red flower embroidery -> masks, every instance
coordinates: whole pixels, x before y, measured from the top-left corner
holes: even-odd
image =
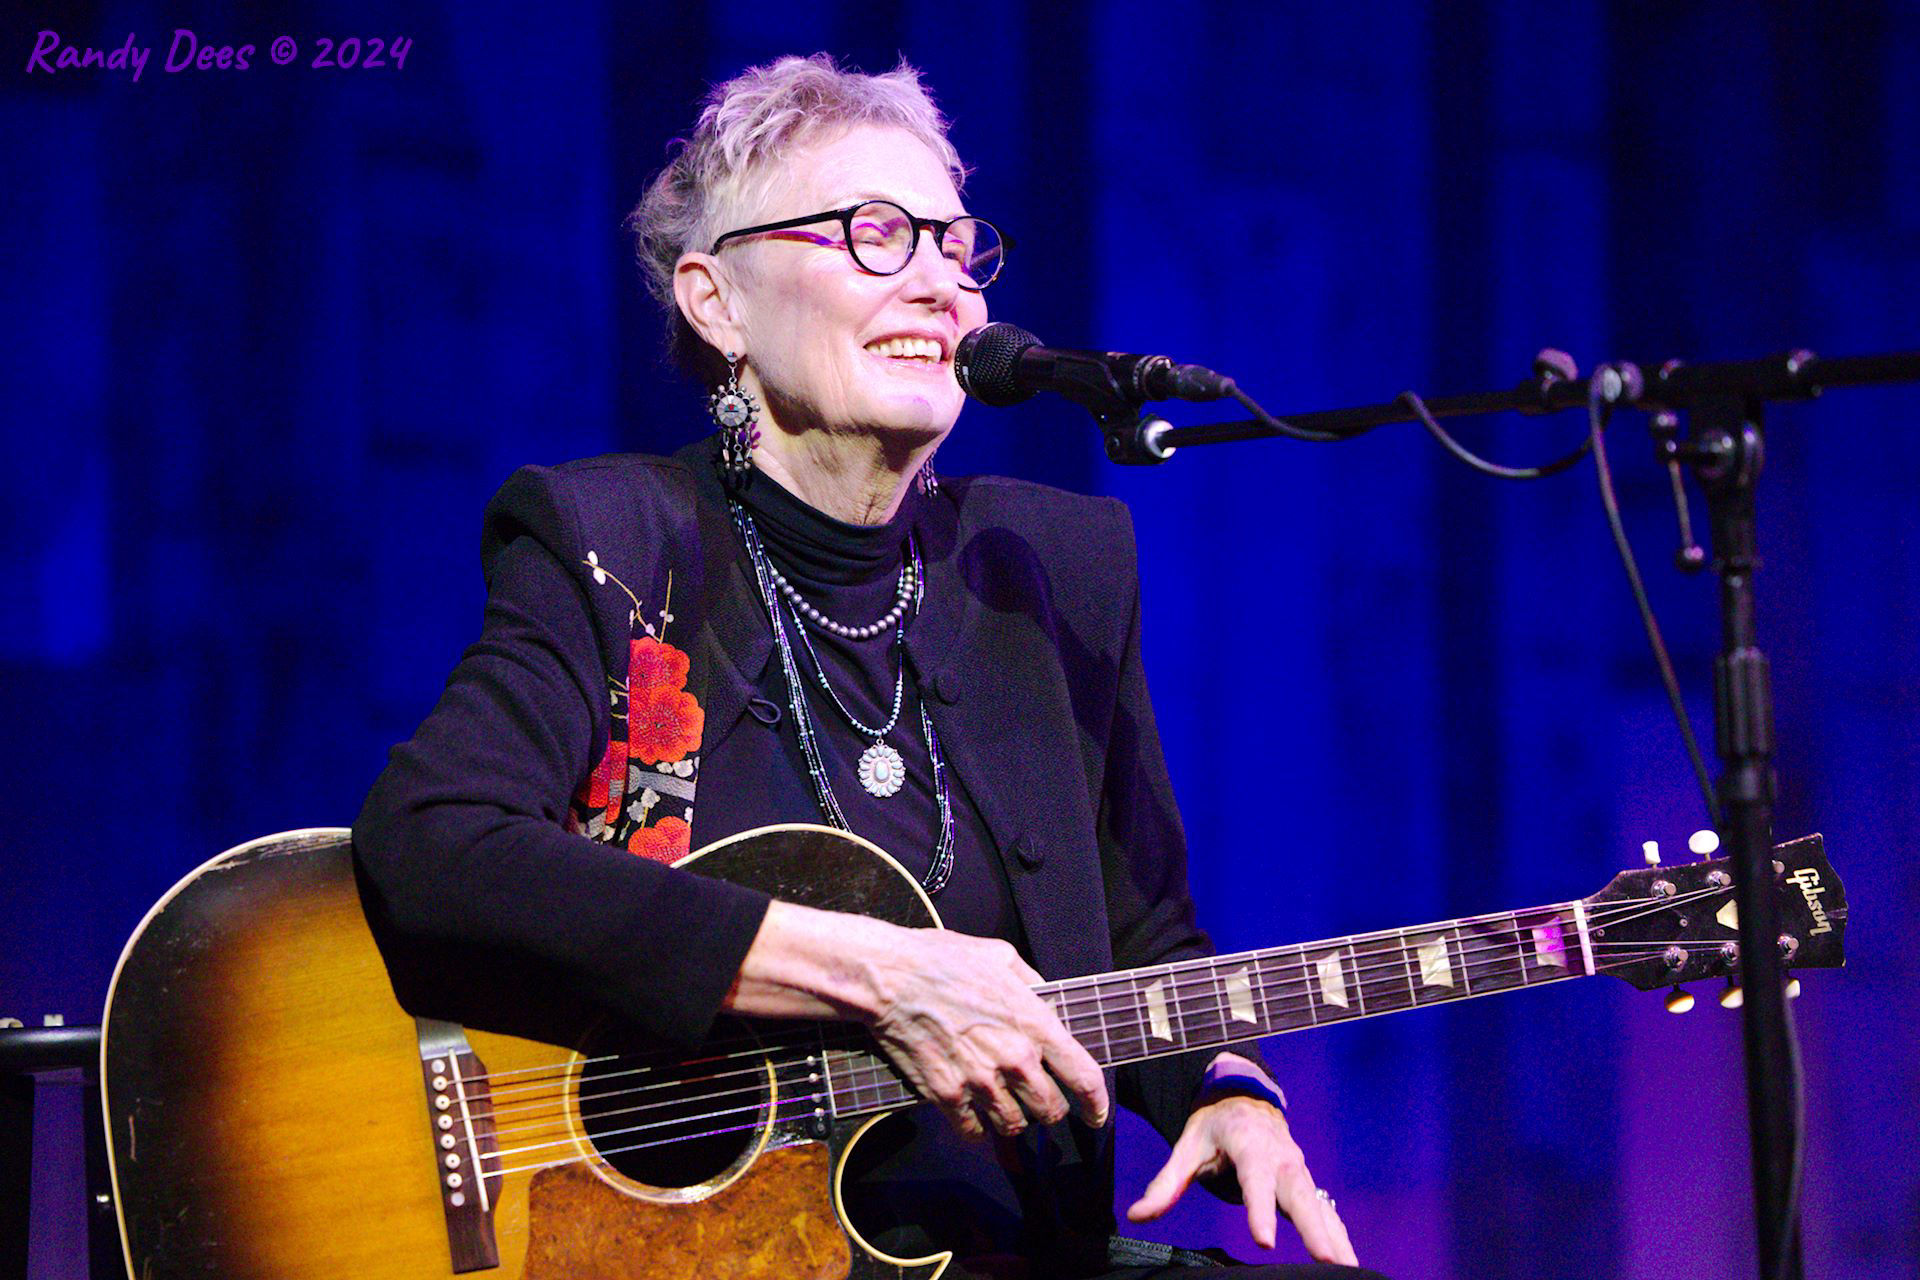
[[[689,853],[691,830],[689,824],[681,818],[668,816],[654,826],[635,830],[628,840],[628,850],[634,854],[661,862],[673,863]]]
[[[699,747],[705,714],[694,697],[683,690],[690,666],[687,654],[651,637],[641,637],[630,642],[627,707],[629,756],[645,765],[678,762]]]
[[[628,680],[630,692],[660,687],[684,689],[691,662],[687,654],[650,636],[642,636],[631,641]]]
[[[646,765],[679,761],[698,748],[704,723],[704,712],[692,695],[678,689],[655,688],[630,693],[628,704],[628,747],[631,757]]]

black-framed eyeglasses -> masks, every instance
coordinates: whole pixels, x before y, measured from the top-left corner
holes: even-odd
[[[960,287],[978,292],[997,278],[1013,242],[990,222],[970,215],[947,220],[919,218],[891,201],[873,200],[849,207],[730,231],[717,238],[711,251],[717,253],[729,240],[754,234],[788,231],[827,221],[840,222],[843,243],[859,268],[876,275],[893,275],[905,270],[917,248],[922,228],[930,232],[940,253],[961,275]],[[819,244],[833,243],[824,236],[805,237]]]

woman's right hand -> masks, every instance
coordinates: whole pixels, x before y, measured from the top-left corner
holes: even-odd
[[[1003,1134],[1019,1133],[1033,1120],[1051,1124],[1065,1118],[1071,1103],[1088,1123],[1105,1125],[1110,1111],[1104,1076],[1088,1052],[1070,1036],[1054,1012],[1031,988],[1043,980],[1009,943],[932,929],[908,929],[863,917],[774,902],[726,1003],[737,1013],[776,1017],[852,1018],[869,1026],[883,1050],[920,1094],[940,1107],[963,1134],[983,1135],[982,1116]]]

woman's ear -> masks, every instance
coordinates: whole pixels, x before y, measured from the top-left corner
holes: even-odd
[[[735,314],[733,286],[719,263],[712,255],[690,252],[679,257],[674,274],[674,293],[678,308],[693,330],[707,345],[720,352],[745,352],[744,330]]]

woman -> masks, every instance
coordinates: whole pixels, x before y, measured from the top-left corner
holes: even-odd
[[[671,1045],[696,1046],[720,1012],[864,1024],[907,1078],[946,1118],[915,1109],[862,1139],[847,1198],[868,1239],[896,1254],[937,1246],[958,1251],[955,1274],[1106,1274],[1113,1188],[1108,1093],[1102,1072],[1030,986],[1044,980],[1204,954],[1185,881],[1184,848],[1140,670],[1131,528],[1120,505],[1001,480],[938,483],[930,462],[963,406],[950,364],[957,339],[986,320],[983,296],[1006,256],[997,228],[965,215],[958,188],[964,172],[914,71],[851,75],[823,55],[756,68],[713,90],[692,138],[648,191],[632,221],[654,293],[670,308],[681,361],[711,384],[718,435],[669,460],[621,456],[517,473],[488,509],[486,627],[415,738],[397,748],[354,830],[370,911],[384,934],[521,957]],[[1128,1213],[1138,1221],[1164,1213],[1197,1175],[1237,1179],[1253,1239],[1270,1247],[1282,1211],[1318,1259],[1353,1263],[1344,1226],[1305,1168],[1265,1072],[1245,1056],[1203,1053],[1120,1068],[1119,1093],[1174,1141],[1172,1157]],[[666,865],[698,845],[778,821],[829,822],[874,840],[923,882],[949,929],[925,931],[797,905]]]

